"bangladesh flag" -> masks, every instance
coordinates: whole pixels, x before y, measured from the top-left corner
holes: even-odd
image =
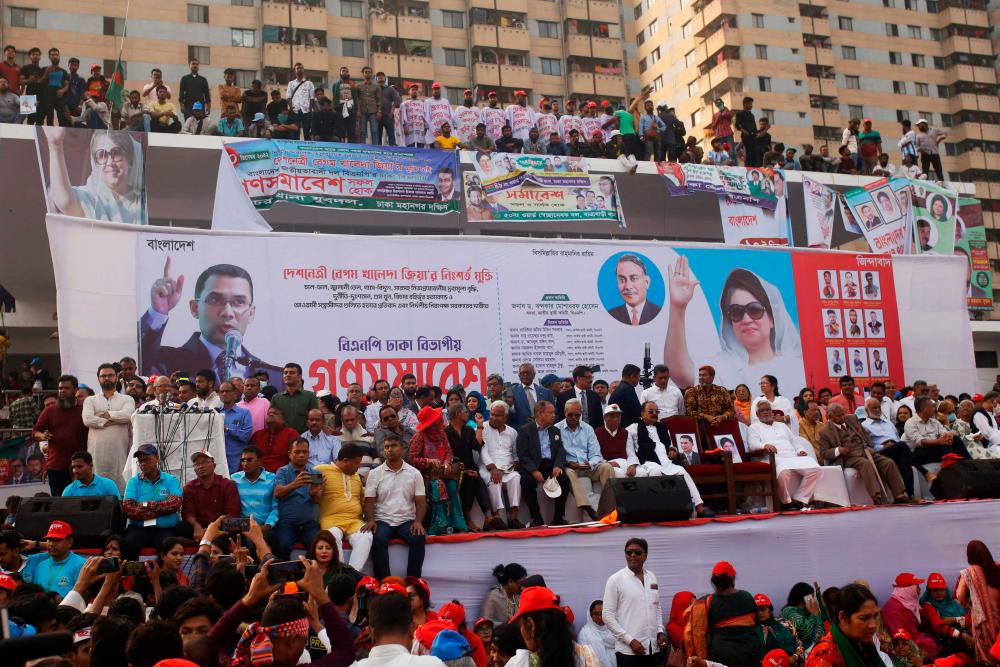
[[[120,58],[116,63],[115,68],[112,74],[109,87],[107,93],[107,98],[110,105],[114,108],[120,109],[124,108],[126,96],[124,88],[124,70]]]

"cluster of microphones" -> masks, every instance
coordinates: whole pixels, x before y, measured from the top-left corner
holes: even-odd
[[[138,411],[138,414],[202,414],[217,413],[217,409],[197,404],[191,405],[187,403],[178,404],[167,401],[161,404],[155,403],[148,404]]]

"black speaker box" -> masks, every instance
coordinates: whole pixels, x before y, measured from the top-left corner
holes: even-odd
[[[109,535],[122,533],[125,523],[120,502],[115,496],[83,496],[79,497],[35,497],[22,499],[16,515],[16,527],[27,539],[38,540],[44,537],[52,521],[58,520],[65,521],[73,529],[73,548],[102,548],[105,540]]]
[[[1000,498],[1000,460],[963,460],[942,469],[935,481],[933,492],[936,497],[946,499],[981,498]]]
[[[693,506],[689,490],[682,475],[653,477],[611,479],[604,491],[599,505],[603,514],[612,509],[617,510],[619,521],[623,523],[643,523],[688,520],[693,512]]]

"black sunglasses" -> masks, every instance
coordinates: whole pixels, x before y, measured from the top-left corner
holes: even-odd
[[[634,549],[627,549],[626,551],[625,549],[625,554],[629,556],[640,556],[644,553],[643,552],[642,550]]]
[[[767,312],[766,308],[759,302],[755,301],[745,305],[735,304],[728,305],[728,315],[731,322],[737,322],[743,319],[745,314],[749,315],[752,320],[760,320]]]

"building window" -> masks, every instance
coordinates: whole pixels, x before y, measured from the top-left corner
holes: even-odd
[[[898,37],[899,35],[898,27],[896,24],[892,24],[886,23],[886,35],[890,37]]]
[[[193,23],[209,23],[209,8],[207,5],[187,4],[187,21]]]
[[[863,106],[859,105],[848,105],[848,112],[849,118],[854,119],[862,119],[864,116],[864,111]]]
[[[755,51],[755,58],[762,60],[767,60],[767,45],[756,44],[754,47]]]
[[[244,29],[234,28],[231,30],[232,36],[232,46],[246,48],[255,48],[255,31],[251,29]]]
[[[896,113],[897,122],[902,122],[909,119],[909,110],[897,110]]]
[[[699,126],[700,124],[701,110],[697,110],[691,114],[690,119],[690,127],[694,128]]]
[[[845,87],[849,89],[860,89],[860,80],[859,76],[847,75],[845,78]]]
[[[659,47],[656,47],[649,55],[649,62],[651,65],[656,63],[660,60],[661,56]]]
[[[776,112],[774,109],[770,109],[762,108],[761,111],[761,118],[766,119],[769,123],[773,124],[775,122]]]
[[[539,36],[545,38],[550,38],[559,39],[559,25],[557,22],[543,21],[538,21]]]
[[[883,4],[884,7],[889,8],[894,8],[895,6],[895,1],[893,0],[882,0]]]
[[[638,20],[640,18],[643,11],[643,7],[642,3],[638,3],[633,9],[634,20]]]
[[[10,7],[11,27],[37,28],[37,9],[22,8],[16,7]]]
[[[892,81],[893,89],[894,94],[907,94],[906,82],[902,81]]]
[[[687,90],[688,96],[693,98],[697,96],[698,84],[696,80],[690,82],[687,86]]]
[[[641,46],[644,43],[645,39],[645,31],[639,31],[636,35],[636,40],[637,46]]]
[[[753,27],[758,28],[764,28],[764,14],[752,13],[752,23]]]
[[[443,10],[442,13],[444,27],[453,28],[458,28],[460,29],[465,27],[464,19],[464,15],[462,12]],[[540,25],[547,22],[539,22]]]
[[[921,83],[917,82],[919,83],[915,83],[916,92],[914,93],[918,96],[922,96],[926,97],[929,96],[929,85],[925,83]]]
[[[944,34],[942,30],[938,28],[929,28],[930,39],[934,41],[942,41]]]
[[[945,61],[943,57],[939,57],[935,56],[933,59],[933,65],[934,69],[941,70],[945,69]]]
[[[363,3],[355,0],[341,0],[340,5],[340,14],[342,17],[355,18],[363,18]]]
[[[853,29],[853,19],[850,17],[839,16],[838,18],[839,30],[852,31]]]
[[[921,54],[911,54],[911,62],[914,67],[925,67],[925,56]]]
[[[842,57],[847,60],[856,60],[856,48],[852,46],[841,46],[842,53]]]
[[[454,87],[447,87],[445,91],[445,98],[453,105],[461,105],[464,100],[464,91],[462,88]]]
[[[759,90],[765,92],[771,91],[771,78],[767,77],[759,76],[758,81]]]
[[[658,31],[658,19],[653,19],[649,24],[647,28],[648,36],[651,37]]]
[[[684,63],[685,67],[691,67],[694,63],[695,55],[693,50],[685,54],[684,59]]]
[[[647,60],[646,58],[642,58],[639,62],[639,71],[640,73],[644,73],[648,68]]]
[[[124,33],[124,19],[113,17],[103,17],[103,34],[109,36],[122,36]]]
[[[927,12],[932,13],[939,13],[939,3],[935,0],[927,0],[926,3]]]
[[[681,30],[681,34],[682,38],[690,37],[691,33],[691,23],[690,21],[682,25]]]
[[[210,48],[206,46],[196,46],[188,45],[188,61],[196,60],[203,65],[210,65]]]
[[[444,48],[445,65],[455,67],[466,67],[467,65],[466,51],[461,49]]]
[[[918,111],[917,114],[918,118],[923,118],[927,120],[929,124],[933,125],[934,121],[932,112],[924,111]]]
[[[562,74],[562,63],[560,59],[548,58],[541,58],[542,75],[561,76]]]
[[[654,91],[660,91],[663,87],[663,79],[662,75],[658,75],[653,82],[653,87]]]
[[[342,55],[346,57],[365,58],[364,40],[352,39],[346,39],[342,39]]]
[[[234,6],[238,6],[253,7],[254,5],[254,0],[231,0],[231,4]]]
[[[908,31],[909,37],[913,39],[922,39],[922,31],[920,26],[908,25]]]
[[[945,98],[949,97],[949,90],[947,85],[937,85],[937,96],[940,98]]]
[[[902,65],[902,58],[901,53],[897,52],[889,52],[889,60],[892,65]]]

